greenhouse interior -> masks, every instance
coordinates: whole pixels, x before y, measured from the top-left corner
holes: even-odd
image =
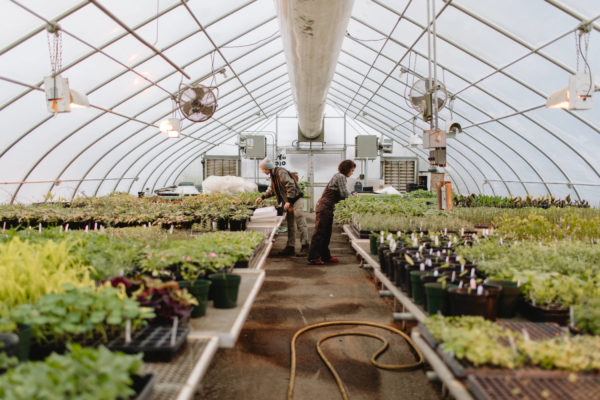
[[[7,21],[0,29],[0,178],[0,400],[71,399],[98,400],[147,399],[328,399],[587,400],[600,398],[600,43],[600,2],[596,0],[52,0],[0,0]]]

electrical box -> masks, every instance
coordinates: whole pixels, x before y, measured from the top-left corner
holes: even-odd
[[[446,133],[438,129],[436,130],[424,130],[423,135],[423,148],[427,149],[444,148],[446,147]]]
[[[378,157],[378,137],[373,135],[359,135],[355,137],[355,158],[370,159],[374,159]]]
[[[267,148],[266,143],[266,136],[246,136],[245,141],[245,150],[246,158],[251,159],[264,159],[266,156],[266,152]]]
[[[428,159],[430,163],[431,166],[436,166],[445,167],[446,165],[446,148],[437,148],[429,152],[429,156]]]

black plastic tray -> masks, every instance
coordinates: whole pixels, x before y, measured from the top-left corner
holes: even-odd
[[[135,397],[130,398],[136,400],[149,400],[152,398],[152,394],[155,378],[154,374],[148,374],[144,375],[132,375],[133,382],[133,386],[132,386],[136,393]]]
[[[111,350],[116,351],[120,351],[131,354],[136,353],[143,353],[145,361],[154,361],[169,362],[178,352],[185,345],[187,337],[191,329],[187,326],[178,328],[176,338],[174,345],[170,344],[171,326],[160,326],[150,325],[137,332],[132,338],[131,343],[125,343],[124,338],[115,339],[109,343],[107,347]]]

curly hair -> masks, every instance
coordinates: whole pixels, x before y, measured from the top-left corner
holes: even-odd
[[[338,166],[338,171],[342,174],[346,176],[350,171],[352,169],[356,167],[356,164],[351,160],[343,160]]]

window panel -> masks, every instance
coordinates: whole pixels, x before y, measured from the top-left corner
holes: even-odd
[[[64,19],[59,23],[62,29],[90,44],[95,47],[99,47],[105,43],[124,33],[124,29],[100,10],[96,7],[92,5],[87,5]],[[63,51],[65,50],[67,35],[63,33]],[[86,46],[90,50],[92,49]]]
[[[356,0],[354,6],[352,16],[357,18],[377,27],[382,31],[386,33],[390,32],[396,23],[398,16],[379,5],[371,1],[365,0]],[[404,8],[407,1],[404,0],[400,1],[395,1],[394,8],[400,11]],[[353,29],[348,31],[353,34]]]
[[[160,17],[158,28],[158,34],[157,36],[156,23],[150,23],[143,26],[136,30],[136,33],[148,43],[152,44],[157,49],[162,49],[185,37],[199,28],[198,26],[184,7],[177,7],[166,14]],[[146,46],[138,41],[138,47]]]
[[[261,25],[260,24],[261,21],[254,21],[253,29],[239,38],[219,48],[226,59],[231,60],[239,57],[263,45],[270,40],[281,43],[281,38],[275,37],[280,35],[278,22],[276,18],[274,18],[270,21]]]
[[[102,54],[96,53],[76,65],[62,74],[69,79],[70,86],[83,93],[88,93],[88,97],[91,103],[95,105],[96,97],[96,92],[89,92],[105,82],[110,82],[115,76],[125,70],[122,66]]]
[[[250,30],[258,22],[266,21],[275,15],[275,10],[271,1],[267,0],[258,0],[243,8],[243,12],[239,12],[232,14],[208,27],[206,30],[218,47],[241,33]]]
[[[19,21],[19,24],[11,23],[0,24],[0,49],[13,43],[27,35],[45,23],[22,8],[7,0],[2,0],[0,4],[3,14],[9,16],[12,21]],[[64,9],[64,4],[55,4],[60,2],[36,1],[36,12],[43,14],[49,14],[53,15],[47,19],[53,19],[60,11]],[[58,7],[50,12],[49,8]],[[62,3],[66,3],[68,1],[62,1]]]
[[[542,0],[530,0],[526,2],[518,0],[509,0],[500,2],[471,0],[459,0],[457,4],[484,19],[508,31],[512,34],[523,39],[528,43],[536,47],[554,38],[558,32],[567,31],[579,22],[554,7],[549,7],[547,3]]]
[[[532,107],[538,106],[545,103],[545,98],[541,97],[536,93],[503,74],[495,74],[478,84],[479,87],[494,95],[510,105],[512,108],[519,109],[526,109]],[[529,79],[536,73],[530,69],[527,73],[528,76],[523,76],[524,79]]]

